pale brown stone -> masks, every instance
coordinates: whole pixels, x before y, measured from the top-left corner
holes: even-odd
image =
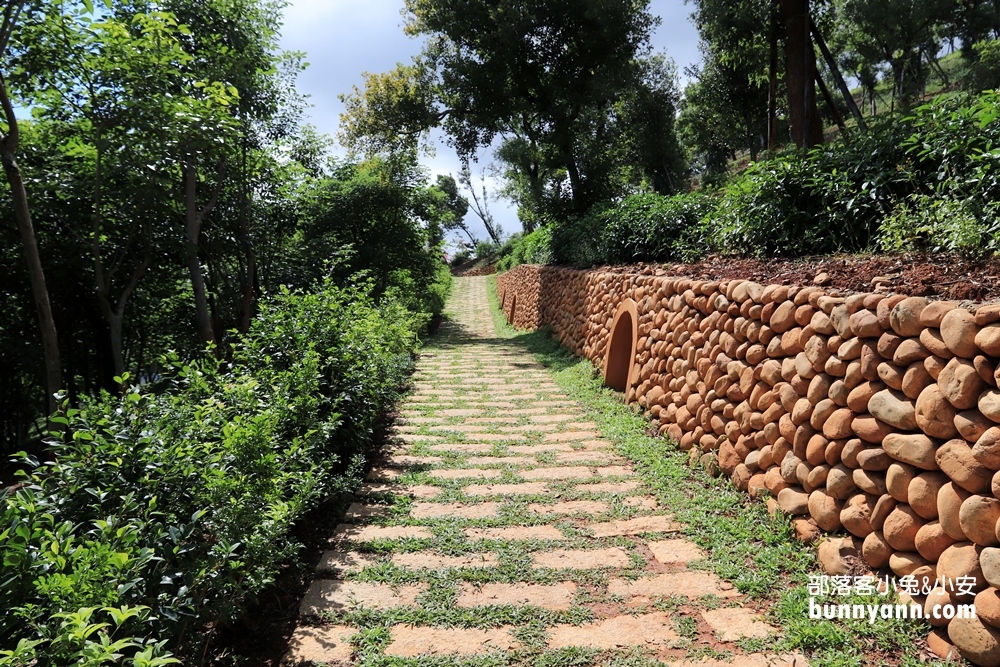
[[[974,358],[980,351],[975,342],[979,329],[975,322],[975,318],[969,311],[957,308],[948,312],[942,320],[940,327],[941,336],[948,347],[955,355],[969,359]]]
[[[556,454],[555,461],[557,464],[578,463],[589,463],[593,465],[607,465],[615,461],[616,457],[607,452],[603,452],[584,450],[585,451],[561,452]]]
[[[534,553],[533,562],[533,568],[570,569],[583,569],[616,568],[627,567],[631,561],[627,553],[621,548],[614,547],[605,549],[575,550],[559,550]]]
[[[692,561],[705,558],[706,554],[695,544],[685,539],[669,539],[671,540],[656,541],[648,543],[649,548],[658,562],[666,564],[686,564]]]
[[[532,465],[536,463],[535,459],[527,457],[507,456],[509,457],[481,456],[469,457],[465,462],[466,465],[484,466],[508,465],[513,466]]]
[[[713,595],[723,598],[730,598],[740,596],[730,584],[720,580],[712,573],[701,571],[687,571],[656,575],[635,580],[612,579],[608,586],[608,594],[629,598],[640,596],[647,597],[671,597],[678,596],[692,598],[698,598],[704,595]]]
[[[939,464],[936,459],[937,448],[934,441],[924,435],[918,434],[904,434],[890,433],[883,439],[882,446],[889,455],[898,461],[909,464],[924,470],[935,470],[939,468]]]
[[[605,650],[624,648],[632,646],[649,647],[671,647],[680,642],[680,638],[673,629],[673,624],[668,613],[656,612],[637,616],[623,615],[577,626],[569,625],[556,625],[549,629],[547,646],[551,649],[578,647]]]
[[[956,661],[961,659],[961,655],[957,648],[951,642],[947,635],[946,629],[939,628],[932,631],[928,636],[927,641],[928,647],[935,655],[944,660],[949,661]]]
[[[562,432],[548,434],[544,436],[544,442],[568,442],[584,440],[600,435],[598,431],[566,431]]]
[[[492,652],[513,650],[520,647],[511,634],[511,628],[505,627],[487,630],[455,628],[417,627],[405,625],[391,628],[392,642],[385,648],[386,656],[409,658],[424,655],[430,656],[449,655],[479,655]]]
[[[979,411],[990,420],[996,423],[1000,423],[1000,391],[992,390],[986,390],[979,396],[978,405]]]
[[[916,469],[911,465],[897,462],[890,465],[886,472],[886,478],[887,492],[895,499],[900,502],[908,502],[908,491],[909,485],[914,477],[918,474]]]
[[[809,494],[806,493],[793,487],[788,487],[780,491],[777,495],[777,502],[782,511],[793,516],[799,516],[808,514],[808,506]]]
[[[924,326],[921,322],[921,316],[928,304],[927,300],[922,297],[912,297],[904,299],[894,306],[890,312],[889,319],[892,329],[898,336],[909,337],[918,336]]]
[[[891,546],[886,541],[882,532],[877,530],[867,536],[864,540],[862,548],[862,554],[865,561],[868,565],[874,569],[886,567],[889,563],[893,551]],[[848,566],[845,571],[851,571]]]
[[[456,601],[457,607],[471,607],[500,605],[531,606],[554,610],[568,610],[572,605],[577,586],[571,582],[562,582],[555,585],[520,583],[486,583],[479,585],[468,583],[458,586]]]
[[[589,484],[582,484],[575,487],[579,491],[586,491],[596,493],[603,493],[624,494],[629,493],[641,487],[641,483],[634,481],[622,481],[618,482],[604,482]]]
[[[852,422],[852,428],[858,437],[867,442],[875,444],[881,444],[888,435],[892,434],[894,430],[892,426],[868,414],[856,417]]]
[[[889,563],[890,568],[898,577],[911,576],[917,577],[920,573],[921,568],[926,568],[930,569],[930,563],[917,553],[913,552],[900,552],[896,551],[890,556]]]
[[[352,524],[338,524],[330,541],[349,540],[363,542],[378,540],[417,539],[430,539],[434,536],[427,528],[412,526],[382,526],[370,525],[360,526]]]
[[[507,540],[511,541],[524,540],[562,540],[566,539],[564,535],[558,528],[548,525],[542,526],[517,526],[501,528],[484,528],[480,529],[470,528],[464,531],[469,540]]]
[[[595,476],[589,467],[562,467],[540,468],[529,470],[519,472],[519,475],[526,480],[550,480],[583,479]]]
[[[681,526],[669,516],[649,516],[603,523],[591,524],[589,527],[597,538],[642,534],[649,533],[679,532]]]
[[[868,410],[876,418],[901,430],[915,430],[917,426],[914,404],[900,392],[891,389],[887,389],[874,394],[868,403]]]
[[[416,519],[441,518],[452,518],[475,519],[495,517],[499,508],[499,504],[494,502],[488,502],[473,504],[451,503],[428,503],[416,502],[411,505],[410,516]]]
[[[461,444],[447,444],[433,445],[428,448],[435,452],[450,452],[462,454],[487,454],[494,450],[493,445],[485,444],[478,444],[465,443]]]
[[[963,533],[975,544],[986,547],[1000,546],[1000,540],[997,536],[995,528],[1000,517],[1000,500],[991,496],[972,495],[962,503],[959,514],[960,525]]]
[[[974,458],[986,467],[992,470],[1000,470],[1000,427],[991,427],[977,440],[972,451]]]
[[[978,347],[988,355],[995,357],[1000,357],[1000,324],[993,323],[986,326],[979,331],[975,337],[975,341]]]
[[[971,493],[952,482],[947,482],[938,492],[937,498],[938,512],[938,519],[944,532],[956,540],[966,540],[967,537],[961,527],[960,516],[960,509],[965,500],[970,497]]]
[[[808,503],[809,513],[820,528],[828,532],[836,531],[841,527],[840,514],[843,507],[843,502],[833,497],[822,490],[815,490],[810,495]]]
[[[852,570],[854,561],[858,555],[858,548],[853,538],[847,537],[827,537],[820,542],[817,547],[817,558],[823,571],[830,575],[844,575]],[[872,533],[869,537],[876,534]]]
[[[975,600],[976,614],[978,618],[986,624],[993,628],[1000,628],[1000,591],[992,587],[983,590],[977,594]]]
[[[539,444],[537,445],[516,445],[508,446],[507,450],[510,454],[527,455],[536,455],[551,452],[571,452],[576,451],[571,444]]]
[[[630,476],[634,473],[630,466],[603,466],[597,468],[597,475],[601,477],[625,477]]]
[[[913,478],[908,489],[908,503],[919,516],[925,519],[934,519],[938,518],[937,498],[940,488],[950,481],[945,474],[937,472],[923,472]]]
[[[956,603],[947,590],[947,584],[935,586],[926,596],[924,604],[925,617],[930,625],[937,627],[943,627],[947,625],[949,620],[944,618],[940,610],[946,605],[950,605]],[[941,618],[935,618],[935,608],[938,610],[936,615]]]
[[[882,531],[887,542],[896,550],[910,552],[916,551],[915,542],[916,534],[925,523],[912,509],[909,505],[902,504],[897,506],[885,521]]]
[[[531,482],[533,483],[472,485],[464,487],[463,493],[470,496],[535,495],[548,494],[550,492],[546,484],[541,482]]]
[[[951,641],[959,651],[961,655],[974,664],[984,666],[1000,665],[1000,631],[985,624],[979,618],[955,618],[948,626],[948,635]]]
[[[949,361],[937,378],[937,383],[943,396],[958,410],[965,410],[975,407],[980,394],[986,386],[972,362],[963,358],[955,357]]]
[[[915,414],[917,425],[924,433],[932,437],[947,439],[957,435],[957,430],[955,426],[956,410],[949,401],[945,398],[937,384],[931,384],[922,390],[917,399],[915,409]]]
[[[459,569],[482,568],[490,568],[497,567],[499,563],[497,555],[488,553],[480,553],[461,556],[445,556],[430,552],[416,552],[398,553],[393,555],[391,561],[396,566],[415,570],[424,569],[439,569],[452,568]]]
[[[379,494],[403,495],[418,498],[428,498],[433,497],[441,493],[444,490],[438,487],[424,485],[420,485],[408,487],[392,483],[365,483],[356,490],[356,495],[361,496],[367,496]]]
[[[702,617],[713,630],[720,641],[725,642],[730,642],[745,638],[753,638],[764,639],[777,631],[762,621],[760,616],[741,608],[722,608],[714,610],[701,612]]]
[[[438,464],[442,462],[441,457],[429,456],[394,455],[385,462],[391,467],[404,468],[432,465]]]
[[[528,508],[529,512],[536,514],[556,514],[560,515],[581,514],[603,514],[610,511],[610,507],[606,502],[598,501],[580,500],[578,501],[565,501],[552,504],[539,504],[537,503],[529,504]]]
[[[297,664],[305,662],[318,664],[349,663],[351,659],[353,650],[349,640],[357,631],[353,628],[341,625],[331,626],[297,626],[289,640],[289,648],[282,662],[286,664]]]
[[[996,424],[986,417],[977,409],[958,413],[954,419],[955,426],[961,436],[968,441],[974,443],[990,428]]]
[[[388,468],[373,468],[364,479],[369,482],[391,482],[397,479],[403,474],[401,470]]]
[[[954,582],[960,577],[972,577],[966,581],[972,582],[972,592],[978,592],[987,586],[987,582],[980,564],[979,556],[983,548],[968,542],[959,542],[945,549],[939,558],[937,568],[937,577],[943,577],[946,582],[950,581]]]
[[[388,584],[337,580],[314,580],[300,602],[299,613],[303,616],[314,616],[323,613],[335,613],[357,608],[386,609],[403,606],[412,606],[416,604],[416,597],[427,590],[427,584],[419,584],[394,587]]]
[[[984,577],[989,584],[994,587],[1000,587],[1000,549],[996,548],[983,548],[980,557],[980,564],[984,574]]]
[[[938,448],[935,455],[935,460],[942,471],[957,484],[971,493],[980,493],[990,488],[992,479],[992,472],[976,460],[968,443],[962,439],[954,439],[945,443]]]
[[[379,561],[379,555],[354,552],[336,551],[324,551],[316,568],[316,572],[335,574],[352,573],[357,572]]]
[[[500,470],[494,469],[437,469],[429,471],[428,475],[436,479],[448,480],[461,479],[489,479],[502,477],[504,473]]]

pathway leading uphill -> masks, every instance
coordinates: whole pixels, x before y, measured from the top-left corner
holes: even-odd
[[[361,665],[391,656],[396,664],[467,664],[469,658],[486,658],[489,665],[606,664],[614,656],[643,655],[670,665],[806,665],[804,658],[743,653],[736,642],[744,638],[765,638],[774,631],[741,604],[744,600],[731,585],[704,570],[688,569],[687,563],[705,557],[695,545],[681,538],[668,508],[658,506],[628,464],[526,350],[495,333],[484,278],[456,279],[448,320],[423,352],[398,432],[401,445],[372,472],[334,534],[300,607],[300,624],[292,638],[287,662]]]

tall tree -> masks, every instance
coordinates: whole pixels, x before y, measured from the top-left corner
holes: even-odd
[[[62,368],[59,350],[59,342],[43,267],[35,233],[25,185],[17,159],[20,142],[19,126],[3,72],[0,72],[0,106],[6,126],[6,131],[0,131],[0,157],[13,201],[13,207],[26,257],[31,286],[37,312],[44,352],[49,413],[54,412],[56,407],[55,394],[63,388]],[[5,0],[3,12],[3,20],[0,26],[0,61],[4,58],[25,4],[25,0]]]
[[[823,143],[823,125],[817,105],[815,80],[817,71],[815,52],[810,32],[812,23],[809,0],[779,0],[782,21],[784,26],[785,82],[788,94],[788,107],[790,131],[793,139],[798,147],[808,147]]]
[[[407,33],[428,38],[423,54],[410,65],[401,65],[386,75],[366,75],[365,88],[345,97],[347,110],[342,120],[342,141],[364,151],[413,148],[431,128],[442,126],[462,159],[472,159],[478,150],[500,140],[502,161],[522,178],[527,186],[519,190],[542,202],[547,187],[555,217],[581,214],[598,202],[620,195],[630,180],[628,169],[657,169],[660,175],[648,179],[659,187],[669,180],[663,166],[672,160],[628,153],[626,112],[637,111],[641,90],[663,101],[662,88],[650,93],[649,36],[657,21],[649,12],[646,0],[561,0],[530,4],[521,0],[477,1],[459,4],[442,0],[407,0]],[[650,119],[665,132],[673,131],[664,115]],[[643,164],[628,163],[631,156],[646,160]],[[638,101],[628,108],[628,99]]]
[[[136,13],[126,22],[112,15],[92,21],[87,7],[55,4],[26,28],[25,41],[31,47],[20,55],[17,81],[21,98],[29,102],[44,131],[75,138],[66,148],[89,172],[89,230],[70,228],[71,232],[87,240],[96,298],[108,329],[114,373],[121,376],[126,370],[123,329],[129,301],[153,262],[153,239],[165,235],[152,227],[163,226],[169,215],[161,206],[151,206],[152,199],[163,199],[155,173],[169,171],[169,155],[164,151],[174,131],[181,130],[176,120],[198,114],[203,90],[217,90],[210,82],[188,89],[187,95],[171,94],[159,82],[177,79],[181,66],[191,60],[177,39],[190,30],[166,12]],[[131,178],[138,170],[145,178]]]
[[[849,43],[863,61],[869,63],[885,63],[892,73],[893,98],[906,108],[923,92],[928,73],[926,63],[928,58],[936,59],[940,47],[942,27],[952,20],[956,6],[954,0],[844,0],[840,10],[844,23],[851,36]]]

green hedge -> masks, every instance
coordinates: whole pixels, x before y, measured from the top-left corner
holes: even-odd
[[[339,288],[327,283],[317,294],[283,292],[263,303],[261,313],[225,363],[210,356],[191,362],[168,358],[169,374],[143,385],[121,378],[122,395],[89,400],[77,409],[65,408],[57,420],[65,430],[54,446],[53,462],[31,462],[20,487],[0,495],[0,610],[0,665],[41,664],[106,664],[156,665],[173,661],[168,651],[197,663],[213,625],[237,619],[249,598],[272,581],[282,564],[295,557],[298,546],[289,535],[294,522],[327,495],[353,488],[361,477],[365,453],[380,421],[400,396],[411,368],[420,320],[391,296],[372,306],[366,287]]]
[[[977,257],[998,252],[1000,243],[1000,92],[989,91],[972,97],[943,96],[905,116],[891,115],[876,120],[868,132],[852,132],[849,138],[825,144],[806,153],[794,150],[757,161],[721,188],[667,197],[651,194],[636,194],[551,226],[547,251],[555,262],[583,267],[644,261],[688,261],[712,252],[749,256],[803,256],[841,252],[949,251]],[[515,265],[526,252],[513,253],[504,268]]]

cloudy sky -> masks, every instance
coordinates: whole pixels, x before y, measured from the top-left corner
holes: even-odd
[[[389,70],[398,62],[407,62],[420,51],[421,42],[403,35],[401,10],[404,0],[292,0],[286,11],[282,43],[283,49],[304,51],[310,64],[299,80],[298,90],[311,96],[310,122],[322,132],[335,136],[343,107],[337,96],[362,83],[362,71],[381,72]],[[682,74],[684,67],[698,62],[697,34],[689,18],[692,8],[682,0],[651,0],[652,13],[660,17],[662,22],[653,38],[654,47],[674,60]],[[431,173],[457,173],[458,161],[453,151],[441,141],[437,141],[436,157],[423,160]],[[491,210],[508,234],[521,230],[515,212],[505,201],[491,202]],[[470,215],[467,220],[479,238],[486,238],[485,232]]]

